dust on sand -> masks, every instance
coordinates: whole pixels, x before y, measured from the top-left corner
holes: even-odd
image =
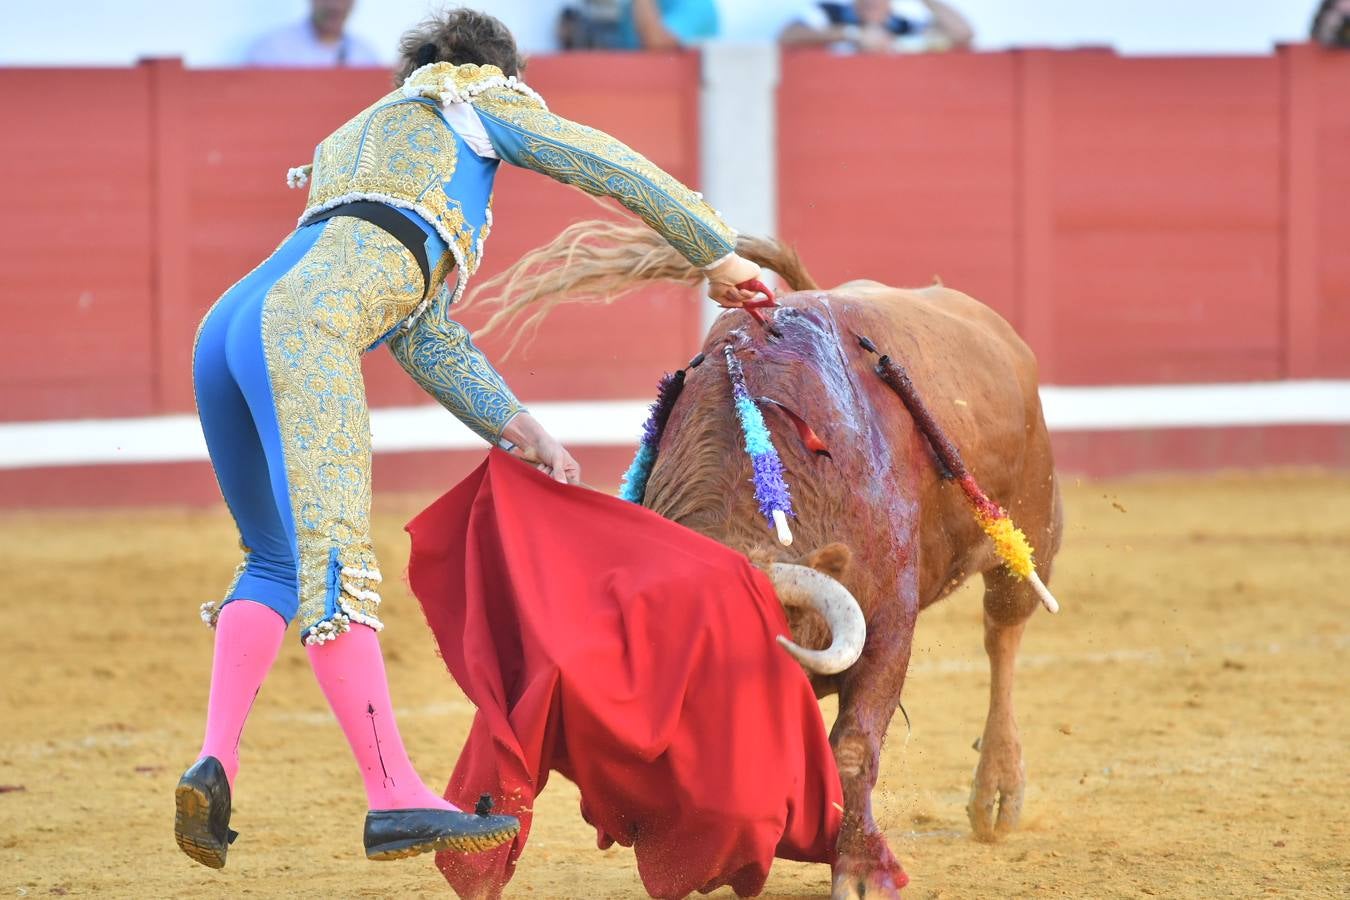
[[[874,799],[879,821],[912,878],[909,897],[1219,897],[1267,894],[1344,897],[1350,888],[1346,696],[1350,665],[1350,478],[1289,473],[1273,476],[1067,485],[1068,533],[1052,584],[1065,609],[1057,619],[1038,612],[1024,640],[1016,695],[1030,784],[1023,829],[996,846],[972,841],[963,810],[988,700],[978,592],[969,587],[922,616],[905,700],[914,728],[893,722]],[[13,609],[0,635],[0,895],[393,896],[447,891],[429,859],[369,864],[360,847],[364,799],[354,764],[296,643],[288,640],[245,735],[234,825],[242,834],[222,872],[203,869],[178,852],[171,834],[173,786],[199,746],[212,644],[196,606],[219,596],[237,560],[230,518],[221,510],[10,514],[0,518],[0,541]],[[430,784],[444,783],[473,715],[438,659],[417,605],[397,577],[385,581],[385,641],[393,690],[410,753]],[[596,851],[570,785],[557,778],[537,804],[536,828],[509,894],[542,897],[644,897],[628,851]],[[407,562],[401,524],[423,505],[426,497],[384,499],[377,508],[375,535],[388,573]],[[829,892],[826,867],[778,863],[765,896],[814,897]]]

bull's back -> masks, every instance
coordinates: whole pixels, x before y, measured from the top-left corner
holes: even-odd
[[[964,293],[939,285],[914,289],[894,288],[872,281],[848,282],[828,292],[836,304],[842,302],[845,317],[874,321],[890,335],[901,341],[905,334],[922,335],[923,340],[910,345],[908,357],[900,360],[912,374],[932,372],[938,374],[948,371],[953,355],[957,354],[1002,376],[1012,376],[1022,387],[1025,380],[1035,386],[1036,364],[1034,354],[1007,321],[991,308]]]
[[[831,304],[842,325],[866,336],[908,370],[920,396],[981,486],[1003,505],[1021,511],[1053,507],[1055,491],[1050,446],[1040,406],[1035,355],[1009,324],[990,308],[963,293],[938,286],[908,291],[867,282],[845,285],[831,292]],[[953,582],[995,563],[959,491],[940,482],[932,456],[924,449],[909,471],[920,473],[920,503],[927,526],[922,529],[924,604],[935,601]],[[913,427],[908,413],[899,412],[904,427]],[[896,420],[879,420],[883,426],[895,427]],[[898,408],[900,399],[888,397]]]
[[[851,331],[868,338],[909,372],[917,388],[937,419],[964,451],[978,454],[981,445],[996,437],[1006,440],[1034,427],[1040,419],[1036,359],[1028,346],[998,313],[966,294],[940,286],[912,289],[893,288],[873,282],[851,282],[829,292],[831,306],[843,332]],[[865,359],[868,368],[875,360]]]
[[[1039,402],[1037,366],[1034,354],[1006,320],[993,310],[966,294],[940,286],[912,289],[893,288],[873,282],[853,282],[828,291],[829,304],[845,340],[851,332],[865,336],[908,371],[921,398],[984,488],[1006,505],[1022,497],[1026,466],[1048,460],[1049,446]],[[932,460],[925,451],[921,463],[927,475],[923,480],[930,501],[959,507],[960,516],[968,516],[955,492],[939,490]],[[859,353],[854,358],[862,368],[871,369],[876,358]],[[908,425],[908,414],[899,410],[900,399],[892,394],[885,398]],[[880,381],[870,370],[859,375]]]

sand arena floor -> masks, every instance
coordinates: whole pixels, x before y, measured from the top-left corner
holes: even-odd
[[[905,700],[914,730],[893,722],[875,798],[879,821],[912,877],[910,898],[1107,897],[1350,896],[1350,708],[1350,477],[1290,475],[1067,485],[1068,535],[1053,584],[1065,610],[1057,620],[1038,612],[1023,643],[1018,702],[1030,786],[1023,830],[997,846],[974,842],[963,809],[987,704],[978,594],[971,587],[922,616]],[[201,868],[179,853],[172,836],[172,786],[200,744],[211,640],[196,616],[199,602],[218,597],[237,560],[228,516],[217,510],[18,514],[0,515],[0,537],[14,609],[0,637],[0,896],[395,896],[446,892],[429,858],[369,864],[360,851],[363,797],[350,755],[296,643],[288,641],[246,732],[234,824],[242,833],[222,873]],[[438,661],[416,603],[396,578],[386,582],[386,644],[394,696],[414,761],[433,785],[448,775],[473,713]],[[559,778],[540,799],[535,831],[509,896],[645,897],[627,850],[598,851],[577,812],[575,790]],[[401,524],[429,498],[382,498],[375,533],[388,573],[407,561]],[[826,867],[779,863],[765,891],[769,897],[816,897],[829,891]]]

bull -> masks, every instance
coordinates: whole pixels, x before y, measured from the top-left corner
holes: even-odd
[[[741,310],[722,313],[703,340],[703,364],[690,370],[668,419],[641,502],[661,515],[746,554],[769,572],[787,609],[794,653],[808,672],[818,696],[838,694],[838,715],[830,734],[845,801],[833,872],[833,898],[896,897],[908,879],[874,820],[871,804],[883,741],[902,696],[918,614],[978,573],[984,580],[984,641],[991,672],[990,701],[966,812],[978,840],[994,841],[1017,826],[1027,785],[1013,702],[1014,663],[1027,621],[1039,603],[1033,584],[1006,569],[908,410],[876,373],[862,336],[901,361],[979,483],[1019,523],[1036,555],[1035,572],[1045,584],[1062,535],[1062,504],[1038,393],[1035,356],[1003,318],[973,298],[940,285],[910,290],[859,279],[822,291],[793,251],[776,241],[742,237],[737,252],[778,274],[790,289],[762,326]],[[701,275],[647,229],[604,222],[578,223],[486,285],[502,305],[487,331],[526,312],[537,318],[562,299],[609,300],[652,279],[695,283]],[[752,473],[728,390],[727,347],[742,361],[746,382],[763,407],[796,502],[795,538],[790,549],[775,541],[748,485]],[[865,625],[865,635],[848,624],[854,603]]]

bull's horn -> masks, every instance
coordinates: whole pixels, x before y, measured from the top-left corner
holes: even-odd
[[[782,563],[770,565],[769,574],[781,603],[786,607],[810,607],[825,619],[832,636],[831,646],[823,650],[810,650],[803,648],[784,636],[778,636],[779,643],[808,671],[825,675],[839,673],[853,665],[861,655],[866,634],[866,624],[861,609],[856,600],[836,579],[807,566]]]

